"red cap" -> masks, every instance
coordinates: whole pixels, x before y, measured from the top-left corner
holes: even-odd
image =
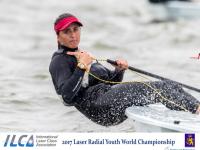
[[[69,26],[71,24],[76,22],[77,23],[81,26],[83,26],[81,22],[75,17],[71,16],[73,17],[70,17],[64,18],[57,23],[54,27],[55,32],[58,32],[63,30]]]

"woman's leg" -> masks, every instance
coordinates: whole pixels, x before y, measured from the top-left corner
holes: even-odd
[[[133,105],[140,106],[142,106],[155,103],[155,96],[156,95],[151,92],[148,91],[152,90],[148,87],[140,83],[132,83],[128,84],[121,84],[113,86],[111,89],[107,90],[108,91],[102,90],[106,87],[102,86],[91,87],[93,88],[91,91],[90,87],[86,92],[87,93],[84,97],[85,100],[80,104],[75,107],[80,110],[86,116],[93,121],[99,124],[106,126],[118,124],[122,122],[127,118],[125,114],[125,109]]]
[[[146,85],[142,83],[132,83],[115,85],[111,88],[106,86],[102,84],[102,86],[98,85],[93,87],[86,92],[87,93],[84,97],[85,100],[80,104],[75,107],[80,110],[86,116],[93,121],[99,124],[106,126],[118,124],[122,122],[126,119],[125,112],[126,108],[133,106],[142,106],[156,103],[157,102],[161,102],[167,107],[171,109],[178,110],[183,110],[182,108],[169,102],[168,100],[172,101],[177,104],[181,106],[194,113],[196,112],[198,105],[199,107],[200,102],[192,96],[184,91],[181,87],[171,82],[167,81],[161,81],[157,82],[152,82],[148,83],[154,88],[159,90],[159,91],[163,97],[167,98],[167,101],[162,99],[153,89]]]
[[[120,117],[120,120],[117,118],[115,113],[113,113],[113,108],[110,107],[109,104],[102,103],[100,104],[96,104],[96,103],[98,100],[98,98],[102,97],[105,93],[111,89],[111,86],[103,84],[99,84],[89,88],[86,90],[84,96],[83,94],[83,99],[79,100],[75,106],[76,108],[88,118],[94,122],[101,125],[106,126],[114,125],[114,124],[122,122],[125,119],[121,119]]]
[[[169,81],[165,80],[167,81],[156,82],[152,82],[151,85],[153,87],[159,90],[159,91],[163,97],[167,98],[167,100],[162,99],[160,96],[157,96],[157,101],[158,101],[162,102],[165,106],[173,110],[185,110],[185,109],[193,113],[196,113],[197,110],[200,105],[200,102],[194,97],[185,91],[183,89],[181,86],[176,84],[176,83]]]

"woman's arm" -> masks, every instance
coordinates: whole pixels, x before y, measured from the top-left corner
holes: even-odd
[[[56,88],[57,94],[61,95],[64,101],[68,104],[73,104],[74,102],[74,100],[73,99],[80,89],[82,80],[85,72],[77,67],[75,69],[73,73],[72,70],[70,68],[72,64],[69,63],[64,56],[58,57],[60,56],[55,56],[54,60],[51,63],[50,67],[50,71],[55,88]]]
[[[115,71],[113,72],[114,71],[110,71],[110,79],[111,81],[120,82],[123,80],[124,73],[127,68],[128,68],[128,64],[126,60],[121,59],[117,59],[119,60],[116,60],[117,65],[112,65],[115,67]]]

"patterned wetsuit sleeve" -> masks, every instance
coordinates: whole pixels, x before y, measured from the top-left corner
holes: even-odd
[[[84,71],[80,69],[77,66],[74,72],[71,71],[70,66],[70,65],[66,60],[59,57],[60,58],[55,58],[52,65],[51,66],[50,70],[54,84],[55,87],[58,94],[62,95],[64,101],[68,104],[72,104],[74,103],[73,99],[79,90],[80,89],[82,80],[84,75]]]
[[[109,77],[111,81],[120,82],[123,80],[124,72],[126,71],[120,71],[116,69],[114,71],[110,71],[109,73]]]
[[[101,79],[109,81],[120,82],[123,80],[124,71],[120,71],[116,70],[112,71],[101,64],[97,62],[97,63],[92,64],[91,68],[90,69],[90,73],[91,73]],[[89,86],[91,86],[96,85],[100,83],[104,83],[104,82],[97,79],[90,75],[89,76]]]

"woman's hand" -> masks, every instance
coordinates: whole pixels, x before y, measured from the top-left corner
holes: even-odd
[[[116,69],[122,71],[120,70],[124,70],[128,69],[128,62],[127,61],[122,59],[118,59],[117,61],[116,59],[117,66],[115,66]]]
[[[76,57],[78,62],[82,63],[88,67],[92,62],[94,60],[94,56],[93,58],[92,55],[89,53],[85,51],[78,51],[76,52],[67,52],[68,55],[72,55]]]

